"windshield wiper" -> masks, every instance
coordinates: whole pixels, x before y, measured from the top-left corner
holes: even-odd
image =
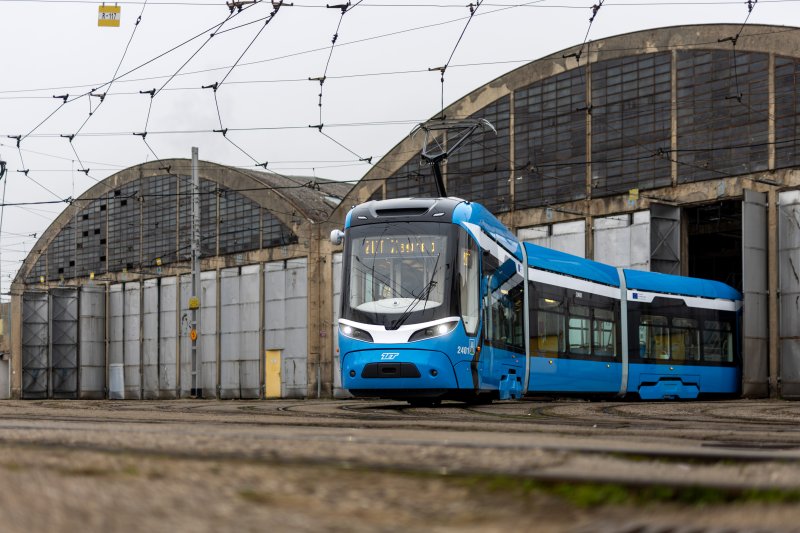
[[[423,311],[432,291],[438,285],[438,281],[435,278],[437,270],[437,267],[440,256],[437,256],[429,282],[424,286],[420,292],[420,294],[413,298],[411,302],[397,320],[395,320],[391,327],[387,326],[387,329],[395,330],[402,326],[409,317],[418,303],[424,298]]]

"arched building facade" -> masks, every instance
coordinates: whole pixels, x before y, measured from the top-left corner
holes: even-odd
[[[110,176],[73,201],[43,234],[21,267],[12,288],[12,315],[22,319],[13,321],[10,393],[15,398],[177,398],[200,390],[204,397],[234,398],[299,397],[321,394],[318,376],[331,373],[320,356],[319,335],[308,334],[319,329],[321,293],[325,292],[319,276],[319,228],[351,186],[310,178],[289,177],[199,162],[201,249],[201,267],[198,360],[192,388],[191,344],[189,340],[192,176],[191,160],[175,159],[141,164]]]
[[[486,118],[498,131],[478,133],[443,165],[448,194],[482,203],[523,239],[618,266],[719,279],[745,293],[743,393],[749,396],[800,397],[800,276],[800,28],[722,24],[653,29],[585,43],[524,65],[471,92],[442,111],[448,119]],[[109,397],[111,368],[124,370],[123,398],[176,397],[188,394],[184,321],[188,296],[185,288],[188,200],[183,192],[189,162],[177,159],[139,165],[106,179],[69,207],[40,239],[12,286],[15,327],[10,391],[17,396]],[[200,332],[204,397],[340,396],[336,331],[341,274],[341,252],[326,239],[330,229],[342,226],[349,207],[365,200],[435,195],[431,169],[420,163],[420,137],[403,139],[353,187],[288,178],[203,163],[203,282]]]
[[[800,28],[725,24],[660,28],[585,43],[522,66],[466,95],[441,112],[448,119],[486,118],[498,132],[484,131],[449,158],[443,168],[448,194],[483,203],[522,239],[622,267],[719,279],[744,292],[744,394],[800,396],[800,323],[796,320],[800,289],[798,270],[800,239]],[[435,194],[430,169],[420,163],[420,138],[401,141],[354,187],[336,213],[364,200]]]

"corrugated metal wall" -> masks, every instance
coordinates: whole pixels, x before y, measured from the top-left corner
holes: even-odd
[[[122,284],[110,286],[108,295],[109,301],[108,350],[109,378],[109,397],[115,399],[124,399],[124,346],[123,342],[124,328],[124,293]]]
[[[50,306],[51,318],[50,333],[51,389],[53,398],[76,399],[78,395],[78,290],[74,288],[61,288],[52,290],[50,294]]]
[[[768,261],[767,194],[745,189],[744,194],[742,222],[743,236],[743,303],[742,334],[743,375],[742,394],[747,397],[764,397],[769,395],[768,378],[769,374],[768,365],[769,330],[768,309]]]
[[[260,265],[252,265],[221,270],[220,289],[221,314],[220,323],[221,398],[260,398],[260,360],[262,351],[259,347],[260,325],[259,304],[261,297],[259,274]]]
[[[217,319],[217,283],[216,272],[201,272],[201,292],[200,296],[201,304],[199,334],[199,346],[202,356],[200,371],[199,385],[203,391],[203,395],[210,397],[217,394],[217,346],[218,342]]]
[[[123,287],[123,303],[124,315],[123,336],[124,390],[124,399],[142,399],[142,393],[141,321],[141,285],[137,283],[125,283]]]
[[[190,276],[180,276],[114,284],[108,287],[56,288],[46,292],[31,291],[23,293],[22,354],[22,397],[27,398],[73,398],[164,399],[189,396],[192,386],[189,296],[191,292]],[[198,347],[200,358],[198,385],[205,397],[252,399],[264,397],[264,350],[279,350],[281,355],[281,397],[306,397],[308,376],[307,331],[308,315],[306,258],[224,269],[202,273]]]
[[[142,305],[142,395],[144,399],[155,399],[159,398],[159,288],[158,279],[151,279],[143,282],[141,305]]]
[[[79,290],[75,288],[57,288],[47,292],[30,291],[23,294],[22,383],[22,397],[28,399],[42,398],[93,399],[105,397],[106,367],[105,328],[106,324],[105,289],[93,287],[85,287]]]
[[[284,261],[266,263],[264,275],[266,292],[265,305],[265,350],[281,350],[281,396],[290,398],[307,396],[310,392],[307,387],[308,382],[307,329],[307,260],[303,258]]]
[[[650,270],[650,211],[641,211],[630,214],[617,215],[608,217],[599,217],[594,219],[594,260],[618,267],[646,271]]]
[[[84,399],[101,399],[105,397],[106,377],[106,348],[105,344],[106,332],[106,295],[104,287],[82,287],[79,298],[79,362],[80,368],[79,381],[80,387],[79,398]]]
[[[676,206],[651,203],[650,208],[650,271],[669,274],[680,275],[681,271],[681,208]]]
[[[578,220],[525,228],[521,228],[518,232],[518,238],[521,240],[581,257],[585,257],[585,224],[584,220]]]
[[[22,397],[27,399],[46,398],[48,394],[49,368],[49,299],[48,293],[34,292],[27,292],[23,295],[22,308]]]
[[[780,317],[779,336],[781,393],[783,397],[800,398],[800,321],[798,317],[800,313],[800,191],[788,191],[779,194],[779,255]]]
[[[158,371],[158,398],[169,399],[177,397],[177,371],[176,367],[178,343],[178,322],[179,318],[177,314],[177,280],[175,277],[161,278],[160,283],[159,306],[159,348]]]

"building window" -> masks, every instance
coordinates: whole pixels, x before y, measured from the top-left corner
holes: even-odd
[[[585,67],[579,67],[535,83],[515,92],[515,209],[541,206],[550,202],[557,203],[584,198],[586,175],[586,116],[588,109],[586,100]]]
[[[685,183],[762,171],[768,168],[768,120],[769,116],[768,71],[768,55],[763,53],[735,52],[728,50],[688,50],[678,52],[677,68],[678,140],[678,182]]]
[[[602,61],[592,65],[592,196],[616,195],[634,188],[649,189],[671,185],[671,162],[669,157],[657,157],[658,152],[671,148],[671,53],[661,53],[631,56]]]

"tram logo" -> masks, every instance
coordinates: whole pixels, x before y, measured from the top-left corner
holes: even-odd
[[[393,360],[397,357],[399,356],[399,352],[385,352],[380,355],[381,360]]]

